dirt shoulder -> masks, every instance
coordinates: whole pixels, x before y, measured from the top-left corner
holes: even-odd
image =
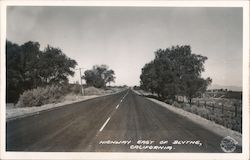
[[[84,101],[95,98],[110,95],[115,94],[120,92],[124,90],[118,90],[115,92],[113,92],[96,95],[88,95],[84,96],[76,95],[66,95],[63,101],[59,103],[47,104],[41,106],[27,107],[18,108],[13,105],[9,104],[6,104],[6,121],[9,121],[15,119],[29,116],[33,115],[38,114],[43,111],[48,110],[55,109],[53,108],[61,107],[66,105],[71,104],[78,102]]]
[[[201,117],[200,116],[175,107],[158,100],[151,98],[146,98],[164,107],[173,112],[183,116],[187,118],[195,123],[200,125],[218,135],[225,137],[229,136],[235,139],[238,143],[238,145],[242,146],[242,134],[238,132],[227,128],[214,122]],[[144,95],[143,94],[137,91],[133,90],[136,93],[140,95]]]

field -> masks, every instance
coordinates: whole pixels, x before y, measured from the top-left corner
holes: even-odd
[[[185,102],[174,102],[172,105],[176,107],[181,108],[185,110],[196,114],[202,117],[215,122],[215,123],[219,124],[236,131],[241,132],[242,132],[242,101],[237,99],[217,98],[198,98],[194,99],[191,105]]]

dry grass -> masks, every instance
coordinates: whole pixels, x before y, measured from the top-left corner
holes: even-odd
[[[25,91],[20,97],[18,102],[15,107],[19,108],[26,107],[32,107],[41,106],[47,104],[57,103],[65,101],[74,101],[82,97],[81,93],[81,89],[79,85],[74,85],[63,87],[52,85],[44,87],[39,87],[34,89]],[[120,87],[120,89],[114,88],[110,89],[106,89],[106,90],[93,87],[88,87],[84,89],[84,96],[106,95],[109,94],[115,93],[122,90]]]
[[[213,102],[214,108],[210,107],[209,106],[208,102],[206,100],[206,105],[203,103],[199,102],[199,105],[195,104],[189,105],[191,104],[186,103],[182,103],[174,102],[172,105],[187,111],[198,115],[209,120],[213,121],[218,124],[222,125],[233,130],[240,132],[242,132],[242,114],[238,112],[237,117],[233,111],[235,107],[235,105],[241,105],[241,104],[240,100],[231,99],[211,99],[209,100]],[[224,105],[225,109],[223,113],[221,107],[223,105]],[[241,106],[237,106],[239,110],[240,112],[241,110]]]

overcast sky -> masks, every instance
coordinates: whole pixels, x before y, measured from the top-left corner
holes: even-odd
[[[79,66],[90,70],[94,64],[106,64],[115,71],[117,85],[138,85],[140,80],[139,78],[143,65],[154,59],[154,51],[160,48],[167,48],[173,45],[191,45],[193,53],[199,54],[209,57],[205,64],[205,70],[203,77],[211,77],[214,84],[227,85],[242,86],[242,8],[197,8],[145,7],[22,7],[18,7],[8,7],[7,14],[7,39],[13,42],[20,44],[31,40],[39,42],[41,46],[42,51],[47,44],[61,48],[67,56],[76,60]],[[75,78],[70,81],[79,80],[78,72]]]

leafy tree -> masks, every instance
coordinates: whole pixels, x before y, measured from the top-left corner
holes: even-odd
[[[92,70],[87,70],[84,72],[84,76],[81,78],[85,79],[87,85],[92,86],[94,86],[95,82],[94,82],[96,78],[95,72]]]
[[[32,41],[27,42],[20,46],[16,44],[9,41],[7,41],[6,44],[6,68],[7,70],[6,75],[7,79],[6,84],[7,89],[6,93],[7,93],[6,99],[7,97],[7,102],[16,102],[18,98],[20,93],[37,85],[36,83],[37,77],[35,77],[36,69],[37,64],[38,60],[37,58],[40,52],[39,49],[40,45],[36,42],[30,42]]]
[[[105,79],[104,82],[106,83],[105,86],[108,82],[110,86],[111,81],[112,82],[115,82],[115,77],[113,75],[115,74],[113,70],[107,70],[104,75],[105,75]]]
[[[164,98],[173,99],[178,95],[182,95],[188,97],[189,101],[198,94],[203,92],[207,89],[205,88],[213,81],[209,78],[205,79],[201,78],[201,74],[204,70],[204,63],[207,57],[200,55],[195,54],[191,52],[191,47],[186,45],[187,46],[174,46],[170,48],[164,49],[160,49],[155,52],[155,59],[149,63],[145,65],[142,69],[142,73],[140,77],[141,81],[141,87],[148,91],[156,93],[160,96]]]
[[[149,90],[148,91],[152,90],[152,85],[151,87],[153,79],[155,76],[153,74],[155,71],[153,67],[154,67],[153,63],[151,62],[146,64],[145,65],[142,69],[142,74],[140,75],[141,83],[141,88],[145,90]]]
[[[184,79],[182,85],[183,83],[184,91],[183,89],[184,95],[188,98],[190,105],[192,101],[192,98],[196,97],[200,95],[206,91],[208,84],[209,86],[212,82],[212,79],[210,78],[205,79],[198,77],[194,77],[190,75],[187,75]]]
[[[18,86],[21,86],[21,75],[19,69],[20,71],[20,56],[21,50],[20,46],[9,41],[7,41],[6,44],[6,89],[7,87],[6,94],[6,98],[7,102],[16,102],[19,96],[19,93],[22,92],[22,88]]]
[[[106,65],[95,65],[91,70],[87,70],[84,72],[84,76],[81,78],[85,79],[86,82],[88,86],[93,86],[97,88],[101,88],[106,87],[106,84],[109,83],[114,82],[115,78],[114,74],[115,74],[113,70],[112,69],[108,69],[108,66]]]
[[[21,44],[20,65],[19,67],[20,71],[23,91],[24,90],[32,88],[37,87],[39,82],[39,78],[37,74],[37,69],[38,71],[37,65],[39,61],[40,49],[40,45],[38,42],[34,42],[28,41],[30,42],[27,42],[22,45]]]
[[[62,49],[52,47],[48,45],[45,49],[40,55],[38,64],[37,64],[39,69],[38,70],[38,74],[40,78],[41,84],[41,85],[56,84],[62,84],[68,81],[68,76],[73,76],[74,74],[74,70],[73,70],[77,64],[77,62],[76,61],[69,58],[60,50]]]
[[[67,76],[74,74],[73,68],[77,65],[76,61],[69,58],[59,49],[48,46],[44,51],[41,51],[39,43],[30,41],[25,43],[20,46],[7,40],[6,45],[6,70],[7,68],[6,75],[7,79],[6,80],[6,88],[7,86],[6,95],[7,93],[6,100],[8,102],[17,102],[20,94],[26,90],[35,88],[49,84],[53,84],[57,85],[67,81],[68,80]]]

